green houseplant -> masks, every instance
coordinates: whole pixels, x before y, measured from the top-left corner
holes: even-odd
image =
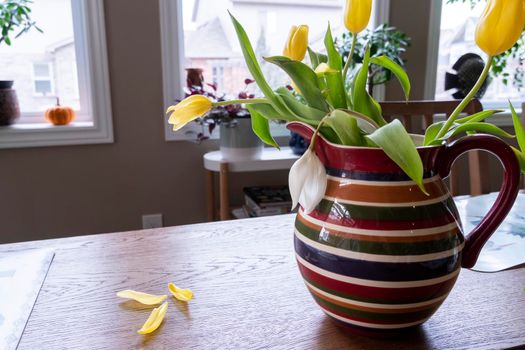
[[[410,45],[411,39],[403,32],[394,27],[390,26],[385,22],[373,30],[368,30],[361,35],[358,39],[351,62],[350,70],[353,70],[363,63],[365,49],[368,44],[370,47],[370,57],[376,57],[385,56],[405,69],[406,62],[403,60],[402,55]],[[373,87],[385,84],[394,78],[392,72],[379,65],[372,64],[369,68],[368,87],[368,91],[372,96]],[[352,39],[351,33],[343,33],[338,48],[342,55],[344,61],[348,60],[350,54]]]

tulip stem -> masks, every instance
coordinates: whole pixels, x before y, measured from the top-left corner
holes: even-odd
[[[343,70],[343,82],[346,82],[347,73],[354,55],[355,48],[357,41],[357,33],[352,33],[352,42],[350,51]]]
[[[447,133],[454,122],[457,118],[463,111],[466,106],[470,103],[476,94],[483,85],[488,75],[493,62],[494,58],[493,56],[489,56],[486,64],[483,71],[474,86],[465,98],[461,102],[456,108],[447,120],[435,138],[436,139],[443,137]]]
[[[309,148],[311,152],[315,146],[315,144],[316,140],[321,128],[325,121],[330,115],[326,115],[319,123],[311,139],[309,147]]]
[[[270,101],[266,99],[262,98],[257,99],[253,98],[255,99],[239,99],[224,101],[214,102],[212,105],[215,107],[231,105],[240,104],[256,104],[260,103],[265,104],[270,104]]]

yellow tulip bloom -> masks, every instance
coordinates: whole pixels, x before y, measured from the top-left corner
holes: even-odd
[[[337,72],[337,71],[329,67],[328,64],[324,63],[320,63],[315,70],[315,73],[319,76],[321,76],[327,73],[332,73]]]
[[[125,298],[134,300],[142,304],[147,305],[154,305],[162,303],[167,297],[167,295],[155,295],[136,291],[132,290],[125,290],[117,293],[117,296],[121,298]]]
[[[172,294],[175,298],[181,301],[185,301],[185,302],[189,301],[194,298],[193,297],[193,292],[189,289],[182,289],[178,287],[172,283],[168,283],[168,288]]]
[[[486,53],[490,56],[496,56],[506,51],[512,47],[520,37],[524,27],[525,21],[525,9],[524,0],[488,0],[485,10],[481,16],[476,29],[475,37],[477,45]]]
[[[142,334],[146,334],[151,333],[157,329],[160,325],[164,319],[167,312],[168,306],[168,302],[164,302],[160,307],[153,309],[150,315],[140,330],[137,331],[137,333]]]
[[[200,95],[193,95],[188,97],[176,105],[169,107],[167,111],[168,115],[170,112],[171,114],[169,118],[168,123],[173,125],[173,130],[177,131],[188,123],[202,116],[211,110],[212,106],[212,101],[208,98],[204,96]]]
[[[283,55],[294,60],[301,61],[303,60],[306,54],[308,45],[308,37],[309,27],[306,25],[300,25],[298,26],[292,26],[285,47],[283,51]]]
[[[344,22],[347,29],[355,35],[360,32],[364,30],[368,25],[370,19],[372,6],[372,0],[347,0],[346,3],[344,15]]]

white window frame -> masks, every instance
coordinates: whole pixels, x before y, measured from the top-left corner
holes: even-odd
[[[431,3],[431,11],[429,19],[428,46],[427,45],[426,71],[424,93],[425,99],[430,100],[434,100],[435,96],[440,38],[441,24],[441,17],[443,0],[433,0]],[[501,103],[484,103],[483,105],[484,109],[503,109],[505,112],[499,113],[497,117],[494,117],[488,120],[498,126],[504,127],[513,126],[513,124],[510,111],[508,110],[506,101],[502,101]],[[514,106],[518,114],[522,114],[521,102]],[[436,116],[436,121],[440,121],[446,118],[443,116]]]
[[[33,91],[33,95],[39,97],[47,97],[51,96],[55,94],[54,73],[52,62],[47,61],[45,62],[32,62],[32,73]],[[49,95],[44,94],[37,91],[36,90],[36,82],[39,81],[49,81],[50,83],[50,87],[51,91],[50,91]],[[35,65],[47,65],[49,74],[47,77],[37,76],[35,73]]]
[[[185,86],[184,81],[184,37],[182,11],[182,0],[159,0],[160,14],[160,24],[162,55],[163,83],[163,89],[164,111],[171,105],[184,96],[183,86]],[[201,132],[201,127],[196,123],[190,123],[177,132],[172,132],[172,126],[168,124],[166,115],[162,114],[162,118],[164,123],[165,137],[165,141],[178,141],[189,140],[187,134],[188,133],[192,134],[194,139],[196,134]],[[389,22],[390,0],[384,0],[375,4],[376,8],[374,14],[375,23]],[[275,136],[288,136],[289,134],[282,126],[271,122],[272,134]],[[384,86],[379,86],[377,92],[380,99],[384,99]],[[333,0],[330,4],[334,6],[340,5],[339,0]],[[313,0],[309,1],[312,5],[318,4],[318,2]],[[216,138],[219,130],[214,131],[213,137]],[[250,2],[254,0],[235,0],[238,1]],[[295,0],[301,4],[306,0]],[[283,0],[275,0],[277,3]]]
[[[82,114],[78,116],[78,121],[66,126],[57,127],[43,123],[20,123],[8,127],[0,128],[0,149],[87,144],[111,143],[114,141],[112,119],[110,89],[103,0],[71,0],[72,6],[75,45],[78,73],[78,81],[80,85],[80,99],[84,102]],[[27,117],[36,117],[35,112]],[[38,117],[42,118],[43,113],[38,113]]]

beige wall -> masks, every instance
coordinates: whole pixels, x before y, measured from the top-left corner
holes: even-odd
[[[106,145],[56,147],[9,150],[0,150],[0,243],[74,235],[137,229],[141,228],[141,215],[151,213],[163,213],[166,226],[204,221],[206,216],[205,191],[205,175],[202,169],[202,154],[217,147],[215,142],[199,145],[186,142],[165,142],[163,129],[162,82],[158,5],[156,1],[105,0],[108,48],[115,143]],[[286,183],[286,173],[280,172],[269,175],[236,176],[231,180],[238,187],[254,183],[261,184]],[[240,191],[236,190],[233,201],[238,203],[242,200]]]

